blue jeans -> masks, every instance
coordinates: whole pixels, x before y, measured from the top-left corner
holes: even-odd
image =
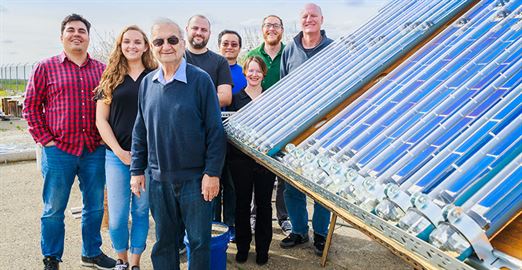
[[[304,236],[308,234],[309,227],[308,226],[308,214],[306,206],[306,195],[291,185],[286,183],[285,184],[286,188],[284,192],[286,205],[291,223],[292,223],[292,232],[299,235]],[[320,204],[314,201],[314,211],[312,219],[312,226],[315,233],[320,235],[326,237],[330,220],[330,212]]]
[[[107,183],[108,204],[109,218],[109,232],[112,242],[113,247],[117,253],[126,252],[129,248],[129,210],[132,217],[132,223],[130,233],[130,253],[135,254],[140,254],[144,251],[149,227],[149,215],[148,182],[145,186],[146,190],[141,192],[140,198],[130,192],[130,175],[129,166],[122,163],[120,159],[110,150],[106,150],[105,161],[105,167]]]
[[[188,268],[193,270],[210,269],[210,248],[212,217],[212,203],[204,201],[201,191],[201,183],[202,177],[199,176],[192,179],[181,180],[173,183],[169,182],[162,182],[151,179],[149,193],[151,212],[156,224],[156,242],[152,248],[151,257],[153,268],[158,270],[179,269],[179,250],[181,231],[180,233],[181,221],[186,225],[186,231],[190,247],[191,257]]]
[[[43,186],[43,211],[41,219],[41,247],[43,256],[51,256],[60,260],[63,254],[65,229],[64,220],[64,212],[67,206],[72,185],[76,176],[78,176],[79,186],[82,193],[83,204],[81,228],[82,232],[82,256],[93,257],[101,254],[102,240],[100,230],[103,215],[104,185],[105,187],[104,152],[105,147],[101,146],[91,153],[85,148],[81,156],[75,156],[62,151],[55,146],[42,148],[42,173],[44,181]]]

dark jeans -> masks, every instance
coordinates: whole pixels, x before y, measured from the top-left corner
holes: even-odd
[[[272,238],[272,211],[271,200],[275,176],[253,160],[247,157],[240,159],[230,160],[229,165],[230,170],[236,189],[236,244],[238,251],[244,251],[248,252],[252,238],[250,222],[250,203],[252,199],[252,194],[254,190],[254,200],[257,206],[255,236],[256,252],[259,254],[267,254]]]
[[[189,269],[193,270],[210,269],[210,248],[212,217],[212,207],[211,202],[204,201],[201,191],[201,176],[193,179],[173,183],[151,180],[150,183],[149,195],[151,212],[156,224],[156,242],[152,248],[151,257],[154,269],[158,270],[179,269],[179,243],[183,240],[179,238],[181,234],[179,230],[181,223],[186,224],[186,233],[187,233],[191,252],[190,256]]]
[[[236,206],[235,189],[234,184],[227,165],[225,165],[223,169],[222,175],[220,179],[220,191],[218,195],[214,198],[212,202],[213,206],[213,219],[217,222],[221,222],[223,214],[223,223],[229,226],[234,226],[235,222],[235,210]]]

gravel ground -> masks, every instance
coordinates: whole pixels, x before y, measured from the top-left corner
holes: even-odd
[[[0,269],[41,269],[40,236],[40,223],[39,219],[42,207],[41,198],[42,179],[40,174],[36,169],[35,161],[20,162],[0,164],[0,179],[3,188],[0,189],[0,228],[2,228],[2,239],[0,243]],[[389,251],[358,231],[338,220],[332,244],[326,269],[411,269],[411,267]],[[270,250],[270,256],[268,264],[259,268],[255,263],[254,247],[252,247],[249,259],[245,264],[237,265],[234,260],[235,245],[230,243],[227,253],[227,265],[229,269],[320,269],[320,258],[315,256],[311,244],[288,250],[282,250],[278,245],[283,236],[276,222],[274,222],[274,236]],[[80,219],[73,218],[69,209],[76,207],[81,207],[81,198],[77,182],[75,182],[66,213],[65,221],[66,225],[65,248],[61,269],[83,269],[80,265],[81,244]],[[23,121],[15,121],[10,124],[3,121],[0,125],[0,146],[12,146],[16,144],[26,144],[32,141],[28,134],[25,130],[26,126]],[[151,217],[149,236],[147,242],[147,247],[142,260],[142,269],[152,269],[150,258],[150,251],[154,241],[154,223]],[[110,240],[107,230],[103,228],[102,235],[104,242],[102,249],[110,256],[115,255],[110,246]],[[187,269],[186,257],[182,257],[182,268]],[[313,208],[312,204],[308,203],[309,209]]]

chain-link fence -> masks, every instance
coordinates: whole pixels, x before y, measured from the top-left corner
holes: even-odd
[[[0,117],[5,118],[6,116],[22,117],[22,96],[25,90],[27,82],[35,63],[19,63],[17,64],[10,64],[0,65]]]
[[[26,85],[30,75],[35,63],[20,63],[16,64],[10,64],[0,65],[0,88],[1,94],[6,95],[18,95],[22,94],[25,90]]]

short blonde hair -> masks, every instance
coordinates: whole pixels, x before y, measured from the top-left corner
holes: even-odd
[[[263,59],[258,56],[251,56],[246,59],[243,65],[243,73],[246,75],[248,69],[248,65],[252,62],[254,62],[258,63],[264,76],[266,76],[268,70],[267,66],[263,60]]]

